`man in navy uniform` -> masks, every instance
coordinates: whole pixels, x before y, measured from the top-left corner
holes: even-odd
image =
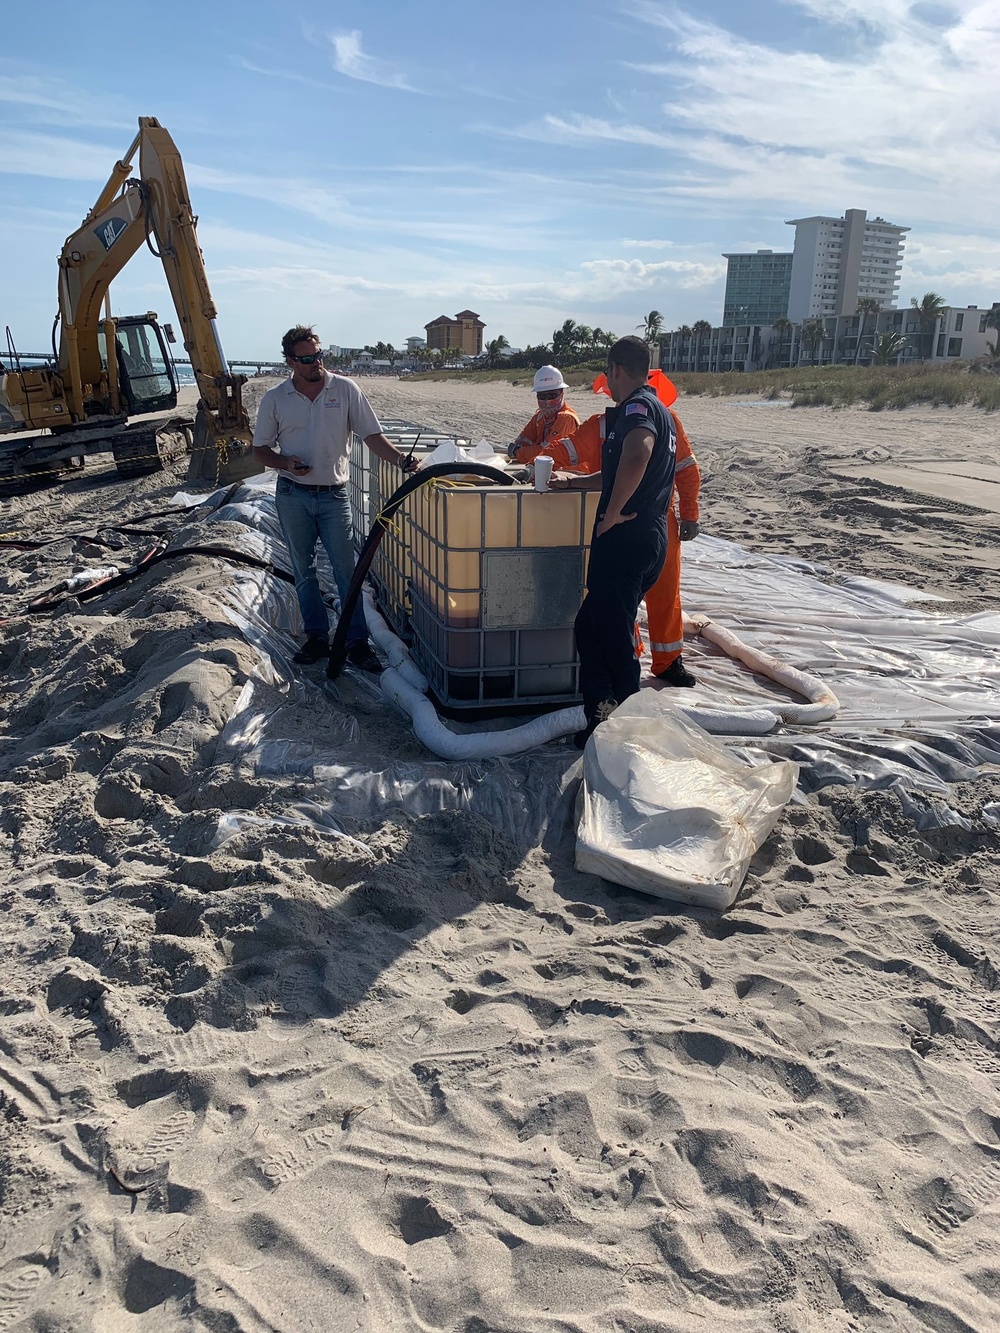
[[[647,382],[650,358],[648,345],[635,335],[619,339],[609,351],[607,379],[615,407],[607,409],[600,478],[601,494],[591,546],[585,599],[574,623],[580,666],[580,685],[588,726],[573,738],[582,749],[593,730],[627,698],[639,691],[640,665],[635,652],[634,628],[639,603],[660,575],[666,552],[666,514],[674,482],[676,439],[673,417]]]

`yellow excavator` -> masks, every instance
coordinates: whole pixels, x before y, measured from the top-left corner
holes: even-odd
[[[162,263],[200,396],[194,423],[189,480],[224,484],[261,470],[252,455],[250,424],[241,398],[245,377],[231,373],[216,330],[216,310],[208,283],[180,155],[169,133],[152,117],[139,118],[139,131],[78,230],[67,239],[59,259],[58,313],[53,330],[53,360],[41,367],[24,367],[9,335],[6,355],[0,350],[0,369],[5,370],[0,397],[0,482],[81,465],[86,454],[112,451],[120,474],[131,476],[160,469],[164,459],[158,437],[169,417],[149,416],[177,408],[177,378],[167,343],[176,341],[171,324],[160,326],[155,313],[115,318],[110,313],[109,285],[144,243]]]

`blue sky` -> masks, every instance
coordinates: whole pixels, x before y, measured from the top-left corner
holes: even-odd
[[[668,325],[721,320],[726,250],[792,247],[785,219],[858,207],[909,227],[900,301],[934,288],[955,305],[1000,301],[997,71],[1000,67],[1000,4],[898,0],[617,0],[508,0],[498,6],[339,0],[297,9],[260,0],[131,5],[87,11],[59,0],[41,9],[21,4],[5,15],[0,77],[0,317],[27,351],[47,347],[56,294],[56,256],[130,141],[139,115],[154,115],[170,130],[184,158],[225,346],[232,356],[271,355],[287,325],[314,322],[325,341],[356,346],[382,338],[399,345],[432,318],[470,306],[515,345],[544,340],[567,317],[622,334],[656,307]],[[171,309],[157,262],[143,251],[112,287],[116,313]]]

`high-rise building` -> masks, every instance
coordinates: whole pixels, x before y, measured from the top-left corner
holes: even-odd
[[[754,253],[733,253],[724,255],[728,262],[723,319],[723,325],[755,324],[772,325],[775,320],[787,316],[793,256],[791,252],[776,253],[765,248]]]
[[[816,317],[855,315],[860,298],[874,298],[883,309],[894,308],[900,277],[904,236],[909,228],[896,226],[879,217],[868,221],[865,209],[848,209],[842,218],[818,216],[788,221],[796,228],[787,315],[794,323]]]

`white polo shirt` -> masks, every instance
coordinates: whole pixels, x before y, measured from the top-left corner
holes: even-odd
[[[295,388],[291,376],[283,383],[267,391],[261,399],[254,432],[253,446],[276,449],[285,456],[297,455],[313,469],[300,477],[288,471],[280,474],[291,481],[308,485],[330,485],[347,483],[349,473],[349,457],[352,431],[364,438],[381,432],[381,426],[368,400],[352,379],[325,371],[325,387],[312,402]]]

